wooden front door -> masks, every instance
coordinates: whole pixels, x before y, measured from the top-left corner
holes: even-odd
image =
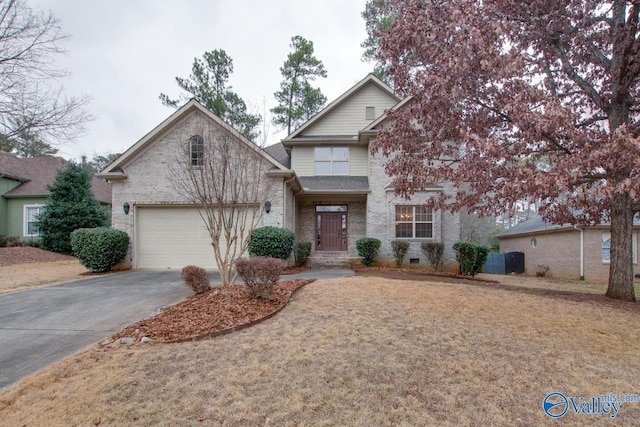
[[[316,251],[348,251],[347,232],[347,212],[316,212]]]

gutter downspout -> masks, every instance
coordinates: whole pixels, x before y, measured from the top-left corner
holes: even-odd
[[[584,280],[584,229],[582,228],[578,228],[578,227],[574,225],[574,229],[580,231],[580,278]]]

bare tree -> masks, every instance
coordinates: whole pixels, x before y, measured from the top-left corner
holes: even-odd
[[[67,75],[65,71],[55,66],[52,57],[65,52],[61,44],[70,37],[62,32],[57,19],[50,13],[46,14],[35,10],[29,6],[25,0],[0,1],[0,131],[6,138],[11,139],[26,131],[36,135],[44,141],[50,140],[65,141],[74,138],[84,130],[84,124],[92,118],[84,109],[90,100],[87,96],[80,98],[68,98],[63,95],[58,79]]]
[[[214,254],[224,286],[233,284],[237,275],[233,268],[233,262],[247,250],[251,231],[258,225],[262,216],[264,202],[270,199],[272,186],[266,174],[270,166],[262,156],[257,146],[243,139],[233,131],[222,128],[205,130],[198,135],[180,144],[180,150],[176,160],[171,168],[175,188],[197,207],[210,235]]]

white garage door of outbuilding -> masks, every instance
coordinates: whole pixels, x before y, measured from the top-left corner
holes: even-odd
[[[180,269],[186,265],[195,265],[209,269],[217,268],[210,237],[205,225],[196,208],[182,207],[138,207],[136,214],[136,240],[137,268],[143,268]]]

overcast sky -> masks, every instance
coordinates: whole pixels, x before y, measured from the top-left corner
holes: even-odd
[[[328,73],[328,78],[315,81],[331,102],[372,70],[374,65],[362,62],[360,45],[367,35],[361,14],[366,0],[326,0],[318,1],[296,0],[128,0],[99,1],[95,0],[29,0],[34,7],[51,12],[59,19],[62,29],[72,36],[65,46],[69,54],[57,58],[58,63],[72,74],[63,81],[66,95],[88,95],[93,98],[88,110],[97,118],[87,125],[87,132],[74,143],[58,146],[61,155],[67,159],[124,151],[171,114],[174,110],[161,104],[157,96],[162,92],[176,99],[180,93],[174,77],[189,77],[193,60],[209,50],[224,49],[234,62],[234,71],[229,82],[251,109],[263,115],[265,100],[267,111],[274,106],[273,93],[278,90],[281,77],[279,69],[290,50],[291,36],[300,35],[313,42],[317,58],[323,61]],[[276,134],[272,125],[268,143],[275,143],[285,136],[282,132]]]

